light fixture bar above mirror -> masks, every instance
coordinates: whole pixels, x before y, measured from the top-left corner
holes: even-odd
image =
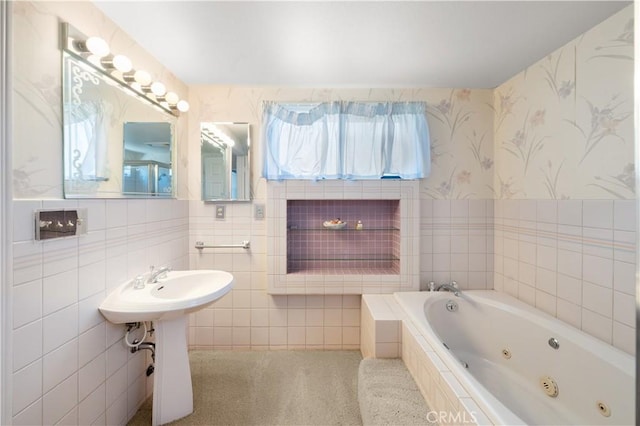
[[[161,81],[154,81],[149,73],[143,70],[135,70],[130,59],[123,55],[112,53],[107,42],[100,37],[92,36],[88,37],[68,23],[64,22],[61,25],[61,48],[78,59],[82,60],[97,70],[144,97],[151,103],[175,116],[188,111],[189,105],[186,100],[181,100],[176,93],[167,91],[166,87]]]

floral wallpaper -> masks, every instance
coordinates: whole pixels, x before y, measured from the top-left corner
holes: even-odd
[[[633,4],[531,66],[495,89],[493,104],[494,109],[495,169],[494,191],[496,198],[577,199],[611,198],[625,199],[634,197],[633,47]]]
[[[267,100],[309,102],[349,100],[362,101],[427,101],[427,118],[430,129],[432,168],[430,176],[421,181],[421,193],[424,198],[449,199],[481,199],[492,198],[493,160],[493,128],[492,89],[306,89],[212,86],[191,86],[189,133],[190,147],[189,187],[191,199],[200,199],[199,127],[201,122],[214,121],[242,121],[251,123],[252,157],[252,168],[254,197],[264,198],[264,180],[258,176],[262,173],[260,137],[262,102]]]

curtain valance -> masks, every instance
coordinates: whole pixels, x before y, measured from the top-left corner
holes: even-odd
[[[382,103],[348,102],[304,103],[300,104],[264,102],[263,127],[264,155],[263,176],[271,180],[294,179],[379,179],[385,177],[395,177],[410,179],[426,177],[430,170],[430,152],[429,133],[425,113],[426,105],[421,102],[388,102]]]

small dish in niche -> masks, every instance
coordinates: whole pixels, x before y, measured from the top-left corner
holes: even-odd
[[[324,221],[322,226],[328,229],[337,230],[342,229],[347,225],[347,221],[343,221],[338,218],[339,219],[333,219],[328,221]]]

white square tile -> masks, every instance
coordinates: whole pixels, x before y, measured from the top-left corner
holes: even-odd
[[[613,291],[613,319],[616,321],[631,327],[635,327],[636,321],[635,297],[627,294]]]
[[[42,207],[41,201],[29,200],[13,200],[13,242],[26,241],[33,241],[35,238],[35,210],[41,209]]]
[[[92,424],[92,422],[105,412],[105,394],[106,386],[102,384],[80,403],[78,407],[78,424],[83,425]]]
[[[536,200],[521,199],[523,200],[519,200],[519,219],[522,221],[536,222],[537,218],[537,211]]]
[[[116,401],[121,395],[126,395],[127,389],[127,370],[126,365],[117,370],[111,375],[110,375],[106,381],[106,406],[108,407]]]
[[[19,285],[13,288],[13,327],[14,329],[41,318],[42,314],[42,280],[37,280]]]
[[[558,200],[558,223],[565,225],[582,226],[582,200]]]
[[[451,271],[468,271],[469,265],[469,255],[466,253],[462,254],[452,254],[450,260],[451,258]]]
[[[550,294],[555,295],[557,294],[557,272],[538,267],[536,270],[536,288]]]
[[[44,424],[54,424],[64,417],[77,403],[78,399],[78,375],[74,374],[61,383],[43,396],[43,416]]]
[[[524,241],[518,241],[518,252],[519,260],[533,265],[536,263],[536,256],[537,246],[532,243]]]
[[[613,293],[612,289],[603,287],[587,282],[583,282],[583,295],[582,306],[607,318],[612,318],[613,308]]]
[[[468,235],[453,235],[449,238],[451,238],[451,253],[469,253],[469,239]]]
[[[106,200],[106,228],[114,228],[123,227],[127,225],[127,200]]]
[[[611,288],[613,285],[613,260],[585,254],[583,258],[582,276],[584,281],[586,281],[605,287]]]
[[[613,345],[618,348],[634,356],[636,355],[636,332],[635,327],[630,327],[620,323],[614,321],[613,326]]]
[[[87,209],[87,214],[88,230],[92,231],[105,229],[106,225],[106,200],[79,200],[78,202],[79,208],[83,208]]]
[[[43,278],[43,315],[47,315],[58,310],[78,302],[78,271],[75,269]]]
[[[486,271],[487,263],[487,258],[486,254],[473,253],[469,255],[469,271]]]
[[[118,342],[109,347],[106,351],[106,377],[110,377],[122,368],[127,366],[126,365],[129,353],[129,348],[122,341],[118,341]],[[125,382],[126,380],[126,373],[125,375]]]
[[[71,238],[55,239],[42,242],[43,253],[42,262],[42,273],[44,277],[53,275],[72,270],[77,270],[78,266],[78,238],[73,237]]]
[[[582,282],[580,279],[568,276],[558,272],[557,277],[557,295],[558,297],[571,302],[578,305],[581,304],[582,296]]]
[[[42,336],[42,322],[38,320],[21,327],[13,331],[13,370],[14,372],[22,368],[35,361],[43,355]]]
[[[74,304],[43,318],[43,352],[47,353],[65,343],[78,335],[78,305]]]
[[[536,204],[537,214],[537,221],[545,223],[557,223],[558,219],[558,201],[554,200],[537,200]]]
[[[50,352],[43,357],[43,392],[46,393],[61,383],[78,370],[78,339],[73,340]]]
[[[557,254],[558,272],[575,278],[582,278],[582,256],[580,253],[572,251],[562,249],[558,249]]]
[[[556,303],[557,299],[556,297],[545,292],[537,290],[535,298],[535,307],[552,316],[556,316],[557,308]]]
[[[106,254],[106,230],[97,230],[95,231],[91,231],[86,234],[79,237],[79,250],[78,265],[81,267],[95,262],[104,261]]]
[[[12,377],[12,414],[15,415],[42,397],[42,361],[39,360],[14,373]]]
[[[587,309],[582,309],[582,330],[610,344],[612,343],[612,320]]]
[[[557,271],[557,249],[553,247],[538,245],[537,247],[536,260],[537,266],[553,271]]]
[[[614,269],[614,274],[613,278],[614,282],[614,289],[617,291],[632,295],[635,295],[636,289],[636,267],[634,263],[623,262],[616,260],[613,265]]]
[[[105,323],[103,323],[94,327],[86,332],[82,333],[79,338],[79,366],[83,366],[100,354],[101,354],[105,351],[106,331]]]
[[[78,306],[79,310],[79,332],[82,333],[99,324],[104,323],[104,318],[99,311],[99,306],[105,298],[105,292],[100,292],[79,302]]]
[[[586,227],[612,229],[613,227],[613,200],[583,200],[583,226]]]
[[[42,243],[36,242],[20,242],[12,244],[13,252],[13,285],[16,285],[42,278],[43,274],[43,254]]]
[[[636,200],[614,200],[614,228],[618,230],[629,231],[636,231],[637,226],[636,209]]]
[[[579,329],[581,328],[581,324],[582,320],[581,315],[581,307],[577,304],[575,304],[565,300],[559,298],[556,302],[557,313],[556,311],[557,318]]]
[[[15,426],[26,426],[41,425],[43,424],[42,417],[42,400],[40,399],[25,409],[17,415],[12,419],[12,424]]]

